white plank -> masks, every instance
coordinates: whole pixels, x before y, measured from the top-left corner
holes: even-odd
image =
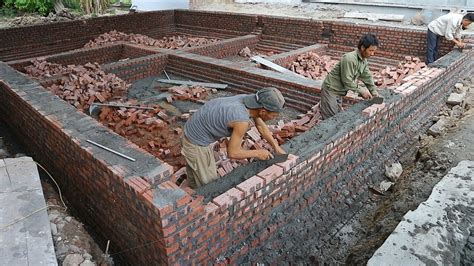
[[[251,57],[251,60],[266,66],[276,71],[281,73],[288,74],[300,77],[301,78],[305,78],[305,77],[298,74],[285,68],[270,61],[258,56],[253,56],[255,57]]]

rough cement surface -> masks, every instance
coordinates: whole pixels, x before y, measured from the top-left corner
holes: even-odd
[[[469,227],[474,221],[474,187],[472,183],[474,176],[474,161],[461,161],[455,168],[454,168],[435,186],[428,200],[419,205],[417,209],[409,212],[404,216],[402,221],[368,262],[368,266],[377,265],[417,265],[425,263],[435,265],[460,265],[460,254],[463,250],[470,234]]]
[[[31,261],[36,265],[57,265],[51,233],[47,214],[46,203],[44,199],[37,168],[31,157],[22,157],[18,158],[7,158],[0,161],[0,251],[2,264],[9,265],[29,265]]]

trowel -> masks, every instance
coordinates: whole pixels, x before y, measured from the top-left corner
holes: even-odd
[[[377,97],[374,97],[371,99],[367,101],[370,105],[375,104],[382,104],[384,102],[384,98],[379,96],[375,96]]]
[[[278,163],[285,162],[288,158],[289,154],[272,154],[273,158],[272,159],[261,161],[265,163],[264,164],[269,166]]]

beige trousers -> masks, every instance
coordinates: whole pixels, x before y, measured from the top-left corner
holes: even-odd
[[[323,86],[321,92],[320,108],[320,112],[322,117],[322,119],[327,119],[333,116],[341,111],[342,109],[340,105],[337,101],[340,96],[329,90]]]
[[[196,188],[211,182],[219,178],[217,171],[216,164],[213,152],[211,145],[206,147],[201,146],[193,144],[185,137],[183,135],[182,142],[182,147],[181,154],[184,156],[187,163],[186,168],[189,186],[192,188]]]

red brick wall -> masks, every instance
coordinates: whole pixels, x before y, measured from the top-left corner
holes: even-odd
[[[230,13],[219,12],[201,11],[179,10],[175,10],[175,23],[177,27],[189,25],[195,28],[203,28],[218,29],[237,32],[245,33],[249,33],[255,30],[258,18],[256,15],[250,15]]]
[[[183,49],[184,51],[201,55],[220,59],[223,58],[237,55],[239,51],[246,47],[248,47],[253,50],[257,45],[258,41],[258,37],[254,35],[248,35],[244,36],[235,38],[227,40],[223,40],[218,43],[202,46],[195,48]]]
[[[317,43],[327,43],[337,47],[346,48],[344,47],[356,48],[361,35],[367,33],[372,33],[376,34],[381,42],[380,55],[389,57],[395,59],[401,59],[404,55],[425,56],[426,50],[426,31],[420,30],[412,30],[386,26],[376,26],[343,22],[325,21],[318,21],[307,19],[286,18],[265,16],[258,16],[263,26],[263,34],[288,39],[288,41],[307,41]],[[442,41],[441,54],[444,55],[449,51],[450,46],[446,41]]]
[[[168,57],[167,55],[159,54],[137,58],[128,60],[121,62],[106,64],[102,66],[103,70],[107,72],[116,74],[116,75],[129,83],[133,82],[140,79],[152,76],[160,76],[164,68],[167,63]]]
[[[86,48],[43,57],[47,62],[56,63],[64,65],[71,65],[69,64],[82,65],[88,63],[97,63],[102,64],[114,62],[125,59],[130,59],[147,56],[155,53],[153,51],[137,48],[138,47],[129,46],[120,42],[121,43],[108,45],[104,47],[90,48]],[[36,58],[30,58],[14,61],[10,61],[8,64],[19,71],[23,72],[25,67],[31,65],[31,60]]]
[[[2,36],[0,44],[0,61],[8,61],[39,56],[47,54],[52,54],[75,49],[81,48],[85,43],[103,33],[113,30],[122,31],[128,33],[138,33],[147,35],[155,38],[164,36],[174,31],[174,12],[172,11],[160,11],[114,16],[103,17],[91,19],[66,22],[60,22],[51,24],[4,29],[0,29],[0,36]]]

